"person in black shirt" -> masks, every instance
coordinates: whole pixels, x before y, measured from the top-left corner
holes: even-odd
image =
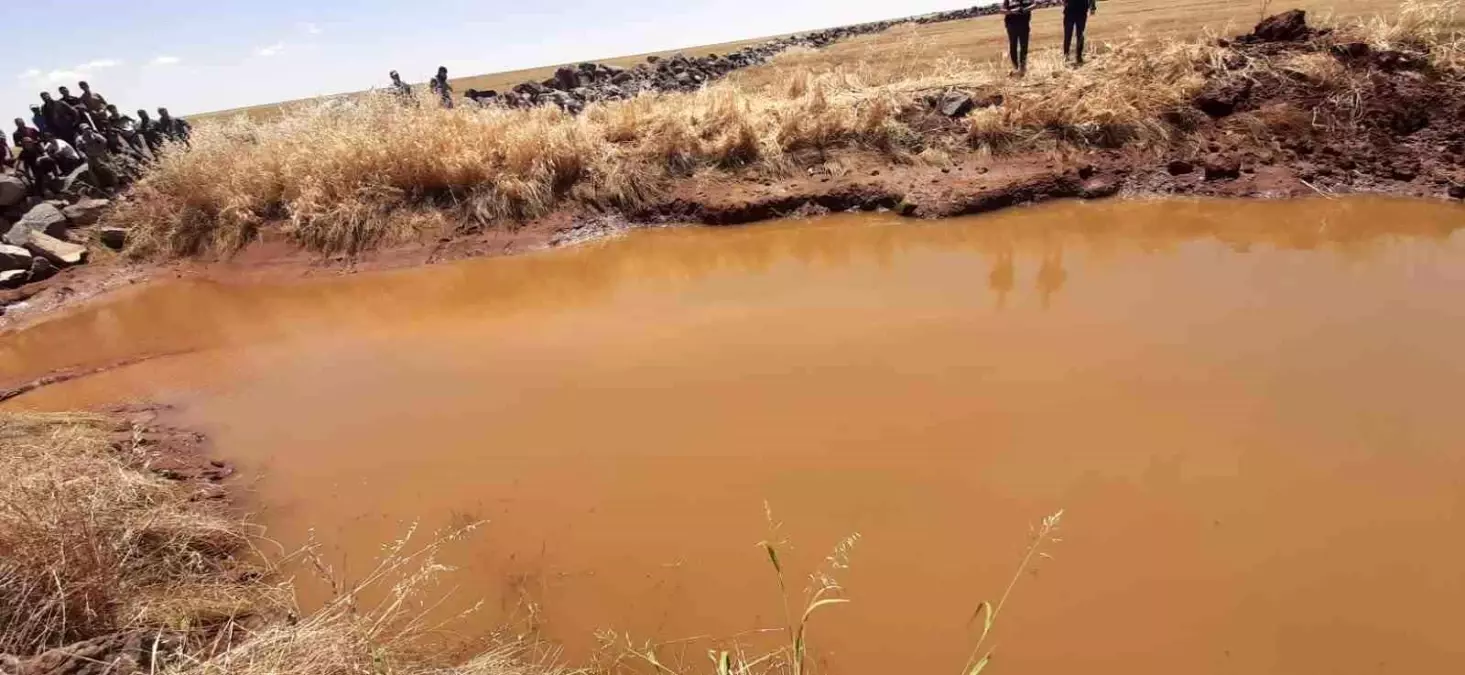
[[[142,137],[151,154],[155,156],[162,146],[165,140],[164,134],[158,123],[150,117],[146,109],[138,109],[138,132]]]
[[[40,94],[42,101],[41,114],[46,124],[46,131],[57,137],[70,142],[74,140],[76,131],[79,125],[83,120],[81,114],[75,108],[63,101],[54,100],[47,91]]]
[[[1085,34],[1088,16],[1097,12],[1097,0],[1065,0],[1063,21],[1064,29],[1064,35],[1063,46],[1065,58],[1069,58],[1073,51],[1071,47],[1076,46],[1075,65],[1083,66],[1084,60]],[[1076,45],[1073,44],[1076,37]]]
[[[166,108],[160,107],[158,110],[159,116],[157,124],[161,132],[169,139],[185,145],[191,145],[191,126],[185,119],[171,117]]]
[[[1034,4],[1033,0],[1003,0],[1001,8],[1009,41],[1009,52],[1015,75],[1021,76],[1025,74],[1031,29],[1031,12]]]
[[[58,176],[58,168],[55,160],[46,153],[37,139],[27,137],[23,143],[19,158],[20,163],[30,177],[32,193],[43,198],[48,190],[60,194],[55,188],[54,182]]]

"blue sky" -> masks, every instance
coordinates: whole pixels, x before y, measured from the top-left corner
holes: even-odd
[[[5,120],[26,113],[40,92],[86,79],[94,89],[125,110],[165,106],[175,113],[187,114],[382,86],[389,70],[397,69],[410,81],[425,81],[439,64],[458,76],[712,43],[982,4],[984,0],[909,0],[902,2],[863,0],[571,0],[543,3],[490,0],[360,0],[353,2],[316,0],[210,0],[203,2],[139,0],[43,0],[15,10],[29,15],[9,39],[11,71],[0,86],[0,112]]]

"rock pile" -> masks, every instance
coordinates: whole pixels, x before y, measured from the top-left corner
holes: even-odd
[[[680,54],[667,58],[651,56],[631,69],[593,62],[559,68],[552,77],[540,82],[529,81],[516,85],[509,92],[469,91],[466,95],[475,102],[520,107],[555,105],[573,114],[581,112],[588,103],[629,98],[648,92],[681,92],[692,91],[735,70],[765,63],[777,54],[792,48],[821,48],[848,38],[883,31],[893,26],[906,23],[925,24],[999,14],[999,5],[986,5],[904,19],[874,22],[830,29],[774,39],[746,47],[725,55],[711,54],[701,57],[688,57]],[[1035,5],[1043,7],[1060,5],[1062,0],[1041,0]]]
[[[27,201],[23,191],[17,194],[7,186],[12,182],[20,183],[16,177],[0,175],[0,288],[14,288],[26,283],[43,280],[55,274],[59,269],[85,263],[88,253],[85,243],[93,234],[84,228],[95,223],[111,202],[106,199],[83,198],[73,202],[57,200],[35,202]],[[125,242],[125,231],[99,232],[98,237],[108,247],[120,249]]]

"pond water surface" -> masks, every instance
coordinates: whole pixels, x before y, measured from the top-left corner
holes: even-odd
[[[566,250],[286,284],[183,280],[147,285],[0,338],[0,384],[142,354],[177,354],[35,391],[4,407],[66,409],[134,399],[180,404],[182,418],[211,434],[217,455],[239,462],[272,538],[292,549],[313,535],[343,578],[365,573],[382,546],[419,521],[423,532],[486,519],[486,526],[445,550],[444,617],[483,598],[486,607],[450,627],[471,634],[508,620],[536,623],[576,661],[595,650],[599,628],[651,641],[737,636],[756,650],[784,620],[773,573],[757,543],[768,537],[765,502],[783,526],[791,595],[841,537],[862,534],[841,579],[852,603],[820,611],[809,636],[822,668],[833,673],[959,672],[969,650],[969,619],[978,601],[997,599],[1020,560],[1032,524],[1062,507],[1062,540],[1017,587],[997,626],[995,673],[1465,673],[1465,233],[1465,208],[1439,204],[1362,199],[1263,203],[1189,201],[1062,203],[936,223],[866,213],[744,227],[660,229]],[[706,642],[686,642],[687,658],[704,672]],[[318,603],[324,590],[306,582],[303,600]]]

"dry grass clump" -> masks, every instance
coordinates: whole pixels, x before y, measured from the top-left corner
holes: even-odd
[[[138,469],[142,459],[131,455],[133,447],[113,448],[111,438],[115,422],[107,417],[76,414],[0,414],[0,560],[0,653],[30,653],[130,628],[186,630],[228,621],[273,605],[278,598],[269,586],[244,582],[254,569],[239,558],[248,546],[247,526],[218,512],[209,502],[190,501],[192,490]]]
[[[425,589],[445,568],[434,559],[442,546],[468,530],[446,534],[413,551],[411,532],[387,548],[377,568],[355,585],[341,589],[323,609],[296,619],[289,583],[270,579],[275,570],[252,565],[245,558],[257,558],[249,544],[261,534],[211,500],[199,499],[188,483],[166,480],[149,471],[139,447],[143,432],[135,427],[129,444],[126,425],[106,415],[0,413],[0,662],[4,664],[83,641],[141,632],[148,636],[170,636],[149,668],[170,675],[258,674],[341,675],[371,673],[386,675],[549,675],[559,671],[542,660],[525,658],[527,651],[514,639],[500,640],[464,664],[432,655],[420,599]],[[100,653],[103,659],[122,658],[122,654]],[[318,563],[309,549],[299,555]],[[95,661],[104,670],[110,661]]]
[[[1163,150],[1185,140],[1203,120],[1189,103],[1211,78],[1223,72],[1224,51],[1211,35],[1188,40],[1127,38],[1091,48],[1092,59],[1083,69],[1069,69],[1055,48],[1034,52],[1026,79],[1009,78],[1004,63],[933,57],[913,32],[906,47],[879,46],[880,57],[831,63],[823,53],[797,50],[695,93],[644,95],[633,100],[593,104],[579,117],[548,107],[526,110],[459,108],[446,111],[428,102],[407,106],[386,95],[327,101],[266,122],[243,118],[201,125],[190,150],[174,148],[109,217],[114,223],[134,228],[132,254],[146,256],[228,255],[253,239],[267,223],[313,251],[353,253],[447,229],[478,228],[523,221],[571,204],[590,209],[635,211],[655,201],[672,179],[702,171],[745,171],[773,177],[831,161],[829,151],[852,148],[876,151],[897,162],[924,161],[974,149],[986,153],[1051,152],[1122,146]],[[1465,49],[1455,0],[1408,0],[1394,16],[1340,29],[1340,35],[1424,53],[1439,67],[1459,71]],[[972,113],[959,134],[949,125],[924,125],[925,101],[953,89],[1003,95],[1005,104]],[[1323,87],[1344,78],[1339,66],[1320,53],[1290,59],[1256,59],[1235,75],[1260,79],[1291,69]]]

